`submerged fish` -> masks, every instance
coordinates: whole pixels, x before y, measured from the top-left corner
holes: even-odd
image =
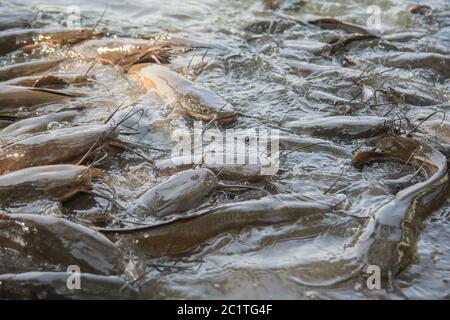
[[[101,229],[107,233],[123,233],[123,240],[128,241],[137,246],[138,250],[154,256],[177,254],[185,252],[204,242],[209,239],[228,232],[239,231],[244,228],[276,224],[278,223],[293,222],[304,216],[315,215],[332,211],[342,201],[342,197],[327,197],[323,196],[317,201],[299,194],[281,194],[279,195],[269,196],[256,200],[250,200],[233,203],[222,204],[211,208],[207,208],[194,214],[176,219],[159,225],[128,230]],[[135,235],[136,230],[140,232]]]
[[[419,130],[426,133],[430,135],[437,140],[446,144],[450,144],[450,121],[434,120],[430,120],[424,122],[420,125]]]
[[[16,137],[25,134],[29,134],[38,132],[43,131],[47,129],[49,124],[53,122],[58,122],[66,120],[71,119],[80,114],[76,111],[64,111],[60,112],[24,119],[14,123],[1,130],[0,131],[0,139],[6,136],[12,137]]]
[[[2,146],[0,150],[0,173],[17,170],[33,166],[39,166],[60,163],[67,163],[73,161],[77,161],[88,152],[92,148],[98,148],[111,142],[118,136],[118,130],[114,127],[107,124],[101,125],[87,125],[75,127],[52,130],[26,138],[17,142]]]
[[[109,275],[122,273],[124,269],[123,255],[116,245],[101,234],[88,228],[58,217],[32,214],[15,214],[13,215],[0,215],[0,246],[18,251],[30,257],[35,263],[48,264],[54,264],[54,270],[62,269],[66,270],[68,266],[77,265],[83,272]]]
[[[356,42],[371,40],[375,39],[379,39],[379,36],[372,34],[350,34],[352,35],[347,35],[342,37],[337,41],[331,44],[330,47],[330,54],[335,54],[342,50],[346,50],[349,45]]]
[[[337,29],[342,30],[348,33],[353,33],[365,35],[369,35],[379,37],[379,33],[377,31],[368,29],[360,26],[348,23],[343,22],[333,18],[322,18],[320,19],[307,21],[309,22],[307,23],[318,26],[323,29],[330,30],[335,30]]]
[[[448,175],[447,160],[443,154],[431,147],[414,139],[403,137],[390,136],[381,139],[377,144],[378,149],[382,152],[369,154],[362,157],[357,157],[359,164],[375,159],[390,159],[397,160],[414,165],[423,169],[427,177],[426,181],[415,184],[401,191],[392,199],[375,207],[372,215],[360,234],[356,238],[354,245],[349,254],[356,253],[357,259],[365,265],[378,265],[384,278],[397,275],[409,267],[415,260],[417,243],[419,239],[423,220],[443,204],[448,195]]]
[[[161,217],[191,210],[202,203],[205,199],[217,186],[218,182],[214,173],[207,169],[197,169],[195,170],[186,170],[178,173],[163,181],[149,189],[136,200],[134,212],[141,214],[150,215]]]
[[[172,157],[169,159],[160,160],[155,163],[159,170],[163,174],[176,172],[180,170],[197,166],[211,170],[220,177],[232,180],[261,180],[264,176],[273,174],[276,172],[278,160],[275,156],[272,158],[255,153],[235,152],[231,151],[229,152],[205,152],[201,158],[195,159],[190,155],[186,156]],[[251,157],[252,161],[249,160]]]
[[[306,51],[317,55],[328,53],[328,52],[331,48],[329,44],[323,42],[307,39],[298,39],[294,40],[285,40],[284,43],[284,48],[289,50],[289,49]]]
[[[138,297],[138,291],[123,279],[116,276],[106,276],[91,274],[84,272],[80,272],[80,288],[70,289],[67,284],[70,282],[72,274],[65,272],[27,272],[18,274],[6,274],[0,275],[0,297],[3,299],[100,299],[134,299]]]
[[[245,31],[257,34],[268,33],[282,33],[298,24],[296,21],[287,19],[261,19],[261,18],[252,21],[244,26]]]
[[[314,64],[306,62],[296,61],[290,60],[286,60],[286,63],[294,70],[300,74],[304,76],[314,75],[331,76],[331,75],[351,81],[355,81],[360,79],[361,75],[361,71],[350,68],[334,66]]]
[[[375,62],[380,63],[388,67],[392,67],[401,68],[411,69],[426,68],[431,69],[445,78],[450,78],[450,56],[436,53],[420,52],[402,52],[400,53],[396,53],[386,54],[369,59]]]
[[[2,6],[2,12],[0,15],[0,31],[16,28],[22,28],[22,29],[31,27],[31,20],[32,22],[35,15],[32,11],[25,10],[22,7],[21,10],[14,11],[10,10],[6,10],[6,8]]]
[[[284,1],[282,0],[262,0],[263,5],[265,9],[275,10],[279,9],[282,5]]]
[[[369,138],[388,132],[392,125],[392,120],[386,117],[368,116],[328,116],[316,118],[292,121],[285,124],[286,128],[293,130],[296,132],[307,133],[316,136],[323,136],[333,138]]]
[[[424,85],[416,84],[405,81],[402,81],[402,84],[390,85],[387,89],[386,97],[391,101],[395,103],[402,101],[414,106],[431,106],[445,101],[445,95],[436,90]]]

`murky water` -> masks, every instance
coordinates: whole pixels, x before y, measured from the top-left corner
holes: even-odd
[[[347,275],[337,263],[376,206],[394,197],[398,191],[425,179],[412,167],[394,162],[381,162],[359,169],[352,166],[352,152],[359,147],[367,151],[374,145],[366,139],[340,138],[332,134],[295,133],[286,129],[289,122],[310,117],[346,115],[355,116],[389,116],[402,133],[410,131],[418,121],[437,111],[432,119],[439,120],[450,117],[448,103],[450,98],[449,65],[434,66],[423,64],[424,68],[390,65],[392,53],[434,52],[448,57],[450,53],[450,4],[447,0],[427,2],[433,11],[422,15],[409,12],[419,2],[403,0],[369,1],[286,1],[276,10],[265,9],[261,1],[143,1],[121,1],[111,0],[97,28],[108,30],[110,37],[140,37],[167,34],[199,42],[204,46],[175,56],[170,60],[173,67],[195,66],[204,61],[208,63],[195,81],[215,91],[243,114],[230,128],[282,129],[281,149],[290,150],[309,142],[326,141],[328,146],[305,148],[282,158],[280,172],[271,180],[285,193],[346,195],[340,210],[302,217],[294,222],[258,226],[222,233],[181,254],[155,257],[131,246],[120,236],[114,239],[125,253],[128,264],[124,277],[135,282],[141,298],[334,299],[448,299],[450,294],[450,242],[449,227],[450,199],[426,220],[417,247],[416,262],[397,278],[392,288],[375,290],[367,288],[365,277],[356,276],[344,281],[334,281]],[[114,67],[95,65],[95,80],[90,87],[70,87],[88,95],[63,104],[51,104],[36,110],[40,114],[72,107],[84,107],[70,125],[102,122],[121,103],[135,102],[134,108],[143,110],[143,115],[128,120],[132,125],[137,119],[139,134],[122,134],[123,139],[141,145],[146,156],[153,160],[166,159],[166,153],[147,148],[171,149],[171,132],[178,128],[191,128],[193,124],[165,104],[152,92],[146,93]],[[112,154],[97,166],[108,174],[119,202],[126,207],[132,206],[137,196],[161,180],[149,164],[134,154],[126,152]],[[8,212],[62,214],[88,225],[95,216],[109,210],[113,216],[118,212],[108,206],[108,201],[96,196],[78,196],[63,204],[48,200],[24,203],[1,209]],[[33,19],[31,27],[58,27],[67,16],[66,8],[74,2],[63,0],[42,2],[1,1],[0,13],[10,12]],[[383,38],[355,42],[332,54],[327,53],[324,45],[345,34],[343,30],[328,30],[299,23],[321,18],[332,18],[377,30]],[[83,27],[94,26],[105,7],[105,1],[77,1]],[[245,192],[215,192],[204,206],[262,197],[263,193],[254,190]],[[13,52],[0,58],[2,65],[37,58],[41,55],[70,56],[70,50],[49,50],[38,55]],[[415,131],[414,136],[430,143],[438,143],[445,151],[447,135]],[[91,64],[75,59],[60,65],[60,72],[86,71]],[[395,103],[381,92],[391,90],[405,93],[404,98]],[[339,68],[335,70],[308,70],[300,62]],[[270,190],[271,186],[265,181],[250,184]],[[48,270],[40,265],[29,271]]]

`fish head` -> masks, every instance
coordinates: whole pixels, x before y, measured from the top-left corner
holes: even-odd
[[[380,139],[377,143],[377,148],[386,156],[390,157],[394,157],[407,162],[409,158],[410,160],[411,155],[418,151],[421,147],[420,143],[417,140],[405,137],[397,136],[387,136]]]

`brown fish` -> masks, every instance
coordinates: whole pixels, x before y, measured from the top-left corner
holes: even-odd
[[[377,265],[381,270],[383,278],[388,278],[392,275],[395,276],[408,268],[416,259],[416,248],[420,235],[423,220],[443,204],[448,195],[448,172],[446,157],[435,149],[414,139],[395,136],[388,136],[380,140],[376,145],[382,154],[374,154],[376,159],[381,158],[397,160],[423,168],[427,177],[426,181],[415,184],[397,193],[395,197],[387,202],[376,205],[368,222],[356,239],[353,247],[349,250],[351,254],[355,253],[358,261],[366,265]],[[365,155],[366,161],[370,158]]]
[[[17,251],[24,255],[29,256],[35,263],[46,264],[53,264],[55,271],[59,269],[66,271],[67,267],[73,265],[79,266],[82,272],[102,274],[106,275],[123,273],[124,268],[123,255],[116,245],[101,234],[95,231],[83,226],[58,217],[32,214],[21,214],[5,215],[1,214],[0,219],[0,246],[8,249]]]
[[[0,296],[4,299],[53,299],[57,300],[64,299],[134,299],[138,298],[138,294],[137,289],[133,288],[126,280],[116,276],[105,276],[81,272],[80,279],[81,289],[69,289],[67,285],[69,278],[72,274],[65,272],[25,272],[27,273],[12,274],[12,273],[0,275]]]
[[[0,85],[0,116],[15,116],[22,108],[27,111],[31,111],[37,107],[48,104],[64,102],[68,98],[84,96],[82,94],[74,93],[66,91],[43,88],[24,87],[4,85]]]
[[[35,135],[13,143],[1,146],[0,153],[0,174],[33,166],[39,166],[77,161],[94,147],[94,149],[105,145],[114,140],[118,134],[118,130],[114,127],[105,123],[104,125],[87,125],[69,128],[58,129]],[[52,150],[56,152],[48,152]]]
[[[37,73],[43,72],[53,68],[63,61],[61,58],[57,60],[42,60],[26,62],[4,66],[5,67],[0,67],[0,81],[4,81],[19,77],[28,76]]]
[[[10,202],[19,201],[27,201],[40,199],[65,200],[80,192],[92,190],[91,179],[99,177],[106,177],[103,172],[95,168],[77,165],[50,165],[48,166],[40,166],[22,169],[5,174],[0,176],[0,204],[3,205]]]
[[[332,18],[321,18],[323,19],[311,20],[307,22],[310,24],[315,25],[323,29],[330,30],[335,30],[337,29],[342,30],[348,33],[353,33],[373,36],[378,37],[380,36],[378,32],[356,25],[348,23],[343,22],[339,20]]]
[[[47,88],[55,86],[65,86],[71,84],[87,84],[91,82],[89,76],[80,74],[64,74],[54,73],[56,74],[37,75],[20,77],[8,80],[3,82],[3,84],[15,86],[36,87],[45,87]]]
[[[0,31],[0,54],[4,55],[8,53],[19,49],[23,49],[27,50],[39,47],[44,43],[54,46],[61,45],[72,45],[97,36],[101,34],[90,29],[68,29],[61,28],[57,29],[32,29],[10,30]]]
[[[266,197],[256,200],[250,200],[233,203],[228,203],[205,209],[194,214],[149,227],[134,228],[130,230],[100,229],[104,233],[121,233],[121,239],[135,245],[138,250],[154,256],[178,254],[186,252],[201,244],[209,239],[224,233],[237,232],[244,228],[261,226],[296,221],[301,217],[323,213],[332,211],[342,201],[342,197],[330,197],[322,196],[320,200],[314,201],[297,194],[282,194]],[[140,233],[134,234],[137,230]]]
[[[49,124],[53,122],[58,122],[66,120],[71,119],[80,114],[76,111],[63,111],[44,115],[36,117],[27,118],[16,122],[11,124],[5,128],[0,131],[0,139],[4,137],[16,137],[23,134],[29,134],[37,132],[46,130]]]
[[[207,169],[198,169],[194,170],[186,170],[178,173],[172,176],[149,189],[137,199],[133,211],[140,214],[161,217],[182,212],[186,212],[201,204],[212,191],[217,187],[218,183],[217,179],[214,173]]]

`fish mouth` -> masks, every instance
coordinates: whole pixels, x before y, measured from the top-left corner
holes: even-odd
[[[393,150],[378,148],[379,147],[369,151],[365,151],[359,152],[354,155],[352,159],[352,165],[356,168],[361,169],[365,165],[369,163],[380,161],[388,161],[390,160],[395,161],[406,162],[412,160],[413,156],[411,156],[412,153],[406,154],[409,156],[405,156],[400,150]]]
[[[353,166],[360,169],[365,165],[370,162],[377,160],[385,159],[388,155],[382,152],[372,151],[362,151],[364,152],[359,152],[353,156],[352,161]]]

